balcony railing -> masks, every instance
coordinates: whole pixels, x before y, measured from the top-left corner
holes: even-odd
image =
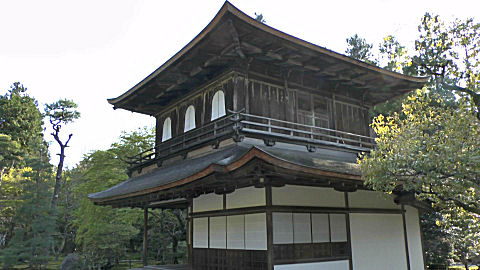
[[[263,139],[267,145],[276,142],[285,142],[304,145],[313,152],[316,146],[324,146],[337,147],[362,152],[370,151],[375,145],[374,138],[347,132],[309,125],[280,120],[241,112],[235,112],[229,111],[230,114],[215,120],[201,127],[197,128],[158,144],[155,148],[145,151],[130,158],[130,170],[140,169],[154,163],[161,164],[162,161],[176,155],[185,155],[190,151],[210,144],[217,147],[220,141],[229,138],[239,140],[244,136]]]

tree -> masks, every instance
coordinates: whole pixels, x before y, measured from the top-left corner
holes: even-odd
[[[385,64],[382,68],[392,71],[402,73],[409,73],[407,69],[411,66],[411,59],[405,46],[401,45],[397,39],[391,35],[387,35],[379,45],[379,49],[381,60]]]
[[[356,34],[355,35],[351,37],[346,39],[346,41],[348,45],[346,50],[345,53],[352,58],[366,62],[370,64],[376,65],[376,60],[374,60],[372,51],[373,45],[368,43],[367,42],[364,38],[362,38]]]
[[[11,168],[14,166],[15,162],[21,159],[20,152],[20,144],[14,141],[12,141],[9,135],[0,134],[0,191],[4,174]]]
[[[68,144],[72,136],[72,134],[69,135],[67,140],[64,143],[60,138],[60,133],[62,126],[71,122],[80,117],[80,114],[77,110],[76,112],[77,104],[70,100],[62,99],[52,103],[46,105],[45,112],[46,116],[49,117],[50,125],[51,123],[53,131],[51,134],[60,147],[59,160],[56,173],[55,181],[55,185],[53,195],[51,202],[52,207],[56,209],[58,202],[58,198],[60,190],[63,168],[65,156],[65,148],[68,147]]]
[[[22,150],[26,152],[31,153],[38,150],[38,148],[46,148],[43,142],[43,116],[38,107],[38,102],[27,94],[27,88],[18,82],[15,82],[11,87],[6,94],[0,97],[0,129],[2,134],[9,135],[12,141],[18,142]]]
[[[444,269],[449,263],[452,252],[449,233],[444,227],[440,225],[444,218],[442,214],[435,211],[425,212],[420,216],[421,226],[421,232],[423,236],[423,246],[426,265],[433,266],[431,269]]]
[[[47,263],[50,258],[50,250],[52,246],[52,236],[55,226],[55,221],[52,214],[47,194],[49,193],[49,172],[38,168],[35,169],[29,168],[22,172],[23,181],[21,182],[23,191],[22,202],[20,207],[15,215],[15,222],[20,225],[15,229],[13,237],[10,241],[8,247],[2,251],[3,258],[5,266],[9,267],[21,263],[27,263],[32,269],[40,269]]]
[[[415,192],[419,197],[432,203],[437,208],[441,210],[446,202],[454,204],[458,207],[472,213],[480,214],[480,146],[480,121],[473,116],[467,102],[459,102],[455,108],[445,106],[443,101],[438,95],[433,96],[422,91],[418,91],[403,104],[402,118],[399,114],[386,118],[381,115],[375,119],[372,125],[377,135],[377,147],[361,161],[362,175],[374,189],[390,192],[394,192],[400,187],[405,190]]]
[[[468,270],[473,258],[480,255],[480,215],[465,211],[465,210],[454,205],[443,207],[442,213],[443,219],[438,219],[438,225],[444,228],[448,234],[448,239],[451,246],[451,256],[455,261],[460,262],[464,265],[466,270]]]
[[[152,148],[154,141],[154,136],[151,130],[144,129],[129,134],[123,133],[118,142],[114,143],[111,148],[105,151],[96,151],[86,156],[72,172],[72,184],[75,185],[74,196],[80,199],[78,208],[74,212],[74,225],[77,229],[76,236],[77,247],[82,251],[90,266],[101,267],[112,265],[125,255],[129,242],[141,233],[136,224],[142,224],[143,212],[136,209],[115,209],[108,206],[102,207],[96,206],[87,198],[88,194],[100,191],[129,179],[126,171],[128,164],[126,163],[127,157]]]

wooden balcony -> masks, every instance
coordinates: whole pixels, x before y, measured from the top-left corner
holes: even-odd
[[[315,147],[341,148],[351,151],[364,152],[368,152],[375,146],[375,142],[374,138],[337,130],[285,121],[241,112],[236,112],[230,111],[228,115],[213,121],[201,127],[192,130],[172,138],[159,144],[154,148],[148,150],[131,157],[129,161],[130,166],[129,171],[140,170],[144,167],[156,163],[160,166],[163,160],[179,155],[185,155],[191,151],[210,144],[214,147],[218,147],[219,142],[225,139],[231,138],[236,141],[240,141],[245,137],[255,138],[264,140],[266,145],[273,145],[277,142],[282,142],[302,145],[306,146],[309,151],[315,151]]]

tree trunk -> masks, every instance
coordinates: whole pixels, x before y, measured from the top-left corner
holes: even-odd
[[[58,199],[60,191],[63,168],[63,167],[65,155],[64,156],[65,146],[59,140],[56,141],[59,143],[61,152],[60,151],[59,158],[59,163],[57,167],[55,184],[53,196],[51,204],[52,209],[56,209],[58,204]]]
[[[172,240],[172,246],[173,260],[173,264],[178,264],[178,253],[177,255],[178,247],[178,239],[175,237],[173,237]]]

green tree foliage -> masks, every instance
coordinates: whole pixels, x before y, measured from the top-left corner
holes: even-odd
[[[49,172],[29,168],[23,171],[21,184],[23,192],[22,202],[16,214],[14,219],[17,226],[15,229],[13,237],[10,241],[7,248],[1,252],[5,266],[9,267],[19,264],[27,264],[34,269],[42,269],[47,263],[50,258],[50,250],[52,246],[52,236],[55,226],[55,221],[50,207],[48,198],[49,190]]]
[[[128,134],[123,134],[119,142],[112,145],[112,148],[105,151],[96,151],[88,155],[72,173],[72,180],[76,186],[75,191],[76,195],[80,200],[79,205],[74,214],[76,218],[75,225],[78,229],[76,235],[76,243],[85,256],[90,266],[103,267],[114,264],[120,259],[124,257],[130,242],[140,231],[135,226],[139,220],[143,220],[143,211],[137,209],[113,208],[96,206],[87,198],[87,194],[101,191],[128,179],[126,172],[127,164],[125,163],[126,157],[150,149],[153,145],[154,137],[151,131],[144,130]]]
[[[61,142],[60,133],[62,126],[74,121],[80,117],[80,113],[76,110],[77,104],[70,100],[62,99],[52,103],[46,105],[45,109],[45,113],[48,118],[53,130],[51,134],[60,147],[59,160],[56,173],[54,190],[53,195],[51,202],[52,207],[55,208],[57,207],[58,199],[60,191],[63,168],[65,156],[65,148],[68,147],[68,144],[73,134],[70,134],[65,142]]]
[[[392,35],[387,35],[379,45],[379,49],[381,60],[385,64],[382,68],[392,71],[406,74],[408,73],[408,69],[412,64],[411,59],[405,46],[401,45],[399,41]]]
[[[365,39],[357,35],[359,34],[355,34],[355,35],[351,37],[346,39],[346,41],[348,45],[346,51],[345,50],[346,55],[347,55],[355,59],[363,61],[375,65],[377,61],[374,58],[372,51],[373,45],[368,43]]]
[[[186,240],[187,229],[186,218],[187,214],[185,209],[167,209],[160,212],[153,210],[148,212],[151,214],[149,224],[156,224],[149,229],[149,247],[150,253],[155,252],[149,256],[154,257],[163,264],[177,264],[182,260],[184,261],[186,254],[186,246],[180,246],[180,242]]]
[[[469,212],[480,214],[480,146],[480,121],[473,116],[468,104],[459,101],[457,108],[444,106],[444,102],[440,97],[434,98],[430,94],[418,91],[403,104],[403,118],[399,114],[386,118],[381,115],[374,120],[373,127],[377,135],[377,148],[361,161],[363,176],[374,189],[393,192],[400,186],[404,189],[418,194],[420,198],[432,202],[434,206],[441,209],[445,202],[452,203]]]
[[[43,116],[38,107],[38,102],[27,94],[27,88],[18,82],[16,82],[11,87],[6,94],[0,97],[0,133],[11,136],[11,140],[19,143],[23,151],[30,152],[38,151],[38,148],[46,148],[43,139],[42,129],[43,121]]]
[[[44,243],[36,240],[43,239],[47,233],[41,232],[41,227],[50,221],[43,219],[42,201],[35,201],[49,191],[46,185],[48,178],[50,170],[49,160],[46,146],[42,132],[43,116],[38,107],[38,102],[27,94],[27,89],[19,83],[14,83],[4,96],[0,96],[0,128],[1,132],[0,137],[0,186],[0,248],[7,248],[6,253],[16,249],[26,261],[28,256],[42,257],[38,250],[43,248],[39,246]],[[25,241],[25,245],[32,249],[30,253],[23,249],[19,239]],[[12,239],[15,233],[19,235]],[[35,260],[31,262],[36,264]],[[34,210],[39,212],[31,212]]]
[[[432,211],[430,212],[426,212],[422,214],[420,219],[422,232],[424,253],[426,264],[431,267],[431,269],[443,269],[449,264],[452,252],[453,251],[450,242],[450,238],[448,232],[444,227],[440,225],[444,218],[442,214],[438,212]]]
[[[438,220],[438,225],[444,228],[448,233],[448,237],[451,248],[451,257],[455,262],[460,262],[464,265],[466,270],[468,270],[473,258],[474,258],[480,255],[480,215],[466,211],[462,208],[460,208],[455,205],[448,205],[442,209],[443,218]]]
[[[10,135],[0,134],[0,189],[1,191],[2,182],[4,174],[11,168],[14,166],[16,161],[21,160],[20,145],[17,141],[12,141]]]

